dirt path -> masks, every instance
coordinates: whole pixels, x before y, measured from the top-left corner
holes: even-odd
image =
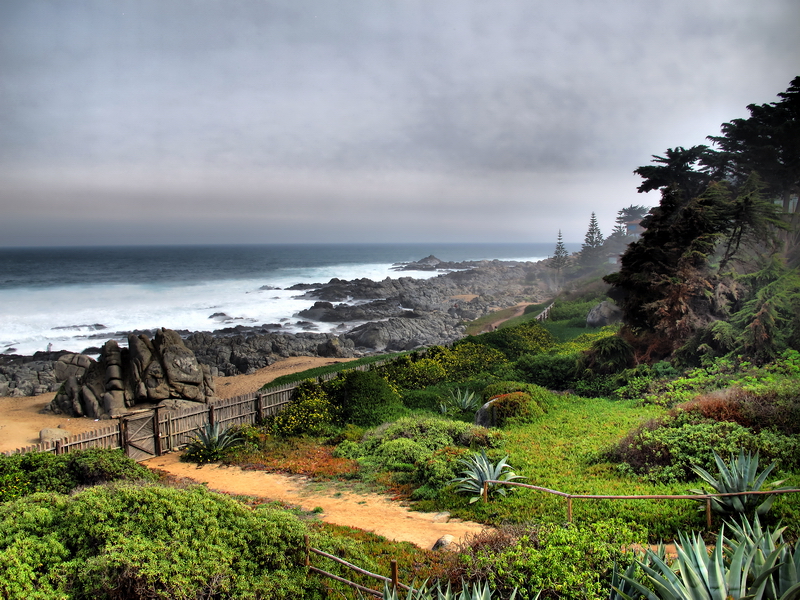
[[[494,330],[501,324],[505,322],[510,319],[518,317],[524,314],[524,309],[528,306],[533,303],[523,303],[513,306],[516,310],[511,316],[497,319],[486,324],[481,331],[481,333],[489,332]]]
[[[322,492],[306,478],[258,471],[244,471],[238,467],[228,467],[217,464],[199,465],[180,462],[177,452],[147,460],[143,464],[150,468],[163,470],[178,477],[189,478],[200,483],[206,483],[210,489],[235,494],[261,497],[280,501],[310,511],[322,508],[321,517],[323,521],[370,531],[395,541],[407,541],[423,548],[430,549],[438,539],[445,535],[451,535],[457,543],[468,535],[480,532],[485,526],[479,524],[452,519],[446,522],[436,522],[445,517],[441,514],[410,511],[404,505],[377,494],[359,494],[331,488]]]

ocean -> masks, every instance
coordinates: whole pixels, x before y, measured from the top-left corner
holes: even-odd
[[[124,342],[123,332],[164,327],[180,330],[207,331],[238,325],[282,324],[281,332],[301,332],[296,313],[314,303],[296,297],[303,293],[285,289],[297,283],[329,282],[330,278],[383,280],[387,277],[430,278],[438,272],[392,271],[394,263],[417,261],[431,254],[444,261],[495,259],[537,261],[551,255],[555,244],[323,244],[214,246],[26,248],[0,248],[0,354],[29,354],[50,349],[80,352],[89,347],[96,347],[113,338]],[[318,323],[315,332],[331,331],[337,325]],[[570,251],[580,249],[578,244],[567,245]]]

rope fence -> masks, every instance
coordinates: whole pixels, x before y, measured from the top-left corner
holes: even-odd
[[[711,530],[711,502],[714,498],[751,495],[768,495],[792,493],[800,492],[800,489],[786,489],[754,491],[684,495],[601,495],[571,494],[539,486],[510,481],[490,480],[483,481],[482,497],[484,502],[488,502],[488,494],[489,484],[497,484],[515,486],[539,491],[566,498],[567,504],[567,522],[573,522],[573,499],[606,500],[682,500],[705,501],[705,508],[707,527]]]

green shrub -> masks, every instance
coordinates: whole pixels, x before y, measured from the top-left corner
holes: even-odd
[[[303,566],[305,527],[290,513],[262,506],[253,511],[230,498],[198,486],[184,490],[151,485],[115,484],[86,489],[72,496],[38,494],[0,505],[0,597],[11,599],[44,598],[154,598],[240,597],[285,598],[309,597],[318,584],[307,577]]]
[[[536,354],[550,349],[557,341],[538,321],[532,320],[516,326],[502,328],[476,336],[468,336],[460,343],[469,343],[487,346],[500,351],[509,360],[515,360],[525,354]]]
[[[787,469],[797,468],[800,454],[800,441],[794,436],[787,436],[767,430],[756,433],[736,423],[706,420],[700,422],[692,421],[682,412],[675,417],[649,422],[631,432],[606,454],[609,460],[625,464],[632,472],[643,475],[652,481],[671,482],[686,481],[695,478],[693,467],[697,466],[709,471],[716,466],[713,452],[726,453],[738,453],[742,447],[745,451],[758,452],[765,460],[776,461],[780,467]]]
[[[428,448],[417,442],[411,439],[403,437],[384,441],[381,445],[376,448],[374,455],[380,459],[384,467],[391,470],[411,470],[418,461],[428,458],[432,451]]]
[[[275,434],[285,436],[293,436],[319,433],[338,420],[337,411],[331,402],[329,396],[321,385],[309,380],[301,383],[293,390],[292,401],[280,412],[269,418],[267,425]]]
[[[402,418],[393,423],[379,427],[367,433],[364,438],[363,445],[368,453],[375,453],[380,445],[390,440],[405,438],[413,440],[430,450],[434,450],[452,445],[463,445],[459,442],[466,438],[475,429],[474,425],[441,417],[416,415]]]
[[[474,377],[482,373],[492,371],[507,362],[506,356],[500,350],[484,344],[478,344],[461,340],[454,344],[453,349],[443,358],[448,381],[460,381]]]
[[[373,426],[394,420],[406,412],[399,394],[392,387],[377,371],[348,371],[332,382],[328,388],[332,403],[339,408],[342,422],[367,427]]]
[[[581,353],[574,352],[565,354],[552,354],[546,353],[533,355],[529,354],[521,356],[515,363],[515,367],[524,377],[525,381],[553,390],[563,390],[570,389],[577,376],[577,365]]]
[[[621,548],[646,543],[647,533],[630,523],[619,520],[604,520],[580,526],[571,524],[561,525],[547,524],[512,527],[508,526],[476,536],[460,548],[458,559],[448,575],[451,580],[488,581],[505,597],[515,587],[519,589],[518,598],[532,600],[542,589],[544,597],[580,600],[604,600],[609,597],[611,576],[615,562],[622,565],[632,562],[634,553],[622,553]]]
[[[157,477],[145,467],[128,458],[120,449],[106,449],[94,448],[60,455],[38,452],[0,456],[0,501],[7,501],[37,492],[50,492],[67,493],[78,487],[119,480],[133,481],[138,480],[154,481]]]
[[[441,393],[435,389],[428,389],[416,390],[407,390],[402,393],[402,401],[405,406],[410,409],[421,409],[435,411],[439,405],[445,400],[446,394]]]
[[[544,410],[531,398],[530,394],[523,392],[512,392],[497,396],[493,399],[490,409],[492,413],[492,421],[496,427],[501,427],[513,423],[518,424],[535,422],[544,414]]]

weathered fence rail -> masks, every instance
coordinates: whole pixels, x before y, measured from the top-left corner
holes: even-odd
[[[565,498],[567,502],[567,520],[572,523],[573,517],[573,499],[605,500],[682,500],[705,501],[707,526],[711,530],[711,501],[715,498],[733,496],[756,495],[770,495],[800,492],[800,489],[785,489],[721,493],[682,495],[603,495],[571,494],[543,487],[511,481],[491,480],[485,480],[483,484],[482,497],[484,502],[488,502],[488,489],[490,484],[501,484],[531,489]]]
[[[399,582],[399,578],[397,564],[397,560],[391,560],[390,565],[391,573],[391,577],[376,574],[361,568],[340,558],[310,546],[308,536],[305,536],[306,552],[305,565],[309,570],[325,577],[333,579],[360,591],[360,592],[379,597],[383,596],[381,591],[375,590],[311,565],[311,553],[334,561],[358,573],[377,580],[389,585],[394,590],[402,589],[407,591],[411,589],[409,586]]]

